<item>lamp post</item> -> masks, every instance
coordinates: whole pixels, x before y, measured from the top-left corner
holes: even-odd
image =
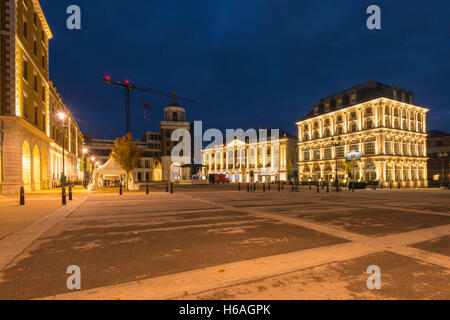
[[[335,149],[335,155],[334,153],[335,159],[335,180],[336,192],[339,192],[338,177],[338,163],[337,148],[342,140],[339,136],[336,140],[333,136],[331,139],[332,145]]]
[[[62,136],[62,170],[63,168],[62,173],[61,182],[62,186],[64,186],[66,181],[65,172],[65,119],[67,118],[67,114],[63,113],[65,112],[60,112],[56,115],[62,120],[63,126],[62,124],[63,129]]]
[[[87,176],[87,172],[86,155],[88,150],[85,148],[83,148],[83,155],[84,171],[84,176],[83,185],[85,189],[87,186],[87,182],[86,184],[87,178],[86,180]]]

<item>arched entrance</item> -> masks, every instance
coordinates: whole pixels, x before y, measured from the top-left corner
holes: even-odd
[[[33,150],[33,172],[34,186],[34,190],[37,191],[41,190],[41,170],[40,163],[41,165],[40,157],[40,153],[39,149],[36,145]]]
[[[156,160],[155,161],[153,167],[153,181],[162,181],[162,166],[160,161]]]
[[[31,152],[30,147],[27,141],[24,141],[22,147],[22,176],[24,188],[26,192],[31,192],[32,190],[31,169]]]
[[[177,163],[175,163],[171,165],[170,172],[170,180],[173,181],[179,181],[181,178],[181,168],[179,164]]]
[[[41,153],[41,157],[42,167],[41,165],[42,171],[41,169],[42,177],[42,184],[41,188],[43,189],[47,189],[49,187],[48,182],[48,161],[47,154],[45,150],[42,150]]]

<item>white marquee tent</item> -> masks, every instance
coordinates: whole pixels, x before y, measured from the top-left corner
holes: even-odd
[[[94,170],[88,189],[89,188],[90,191],[94,190],[98,190],[104,186],[104,180],[110,178],[116,178],[123,182],[126,178],[126,172],[120,166],[120,165],[115,162],[113,158],[110,158],[104,165]],[[131,173],[128,182],[128,190],[134,190],[139,187],[134,182]]]

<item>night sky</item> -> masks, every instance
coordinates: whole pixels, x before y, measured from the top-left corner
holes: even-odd
[[[295,122],[304,116],[319,99],[369,80],[373,80],[415,91],[415,103],[429,107],[428,128],[450,132],[450,25],[449,21],[450,1],[349,1],[219,0],[138,1],[98,0],[40,0],[54,37],[50,42],[50,77],[77,120],[83,132],[89,133],[98,138],[115,138],[125,133],[124,106],[124,89],[117,87],[104,85],[100,79],[108,73],[113,79],[129,81],[148,87],[170,92],[176,90],[180,95],[200,100],[200,105],[183,104],[189,121],[202,120],[204,128],[257,128],[260,124],[267,128],[278,128],[296,134]],[[158,131],[163,109],[171,100],[145,93],[143,99],[154,108],[149,121],[145,119],[141,92],[132,92],[132,132],[137,139],[148,129]],[[382,11],[382,30],[371,31],[366,28],[367,6],[378,4]],[[69,31],[66,27],[67,7],[73,4],[80,6],[82,13],[82,30]]]

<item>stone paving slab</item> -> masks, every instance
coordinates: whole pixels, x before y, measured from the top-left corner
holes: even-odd
[[[445,236],[426,241],[421,242],[410,246],[416,248],[431,252],[436,253],[450,257],[450,236],[446,235],[448,236]]]
[[[450,287],[448,283],[450,276],[450,271],[444,268],[431,265],[403,256],[387,252],[383,252],[367,255],[342,262],[331,263],[258,281],[249,282],[204,292],[199,294],[184,295],[181,299],[222,300],[290,300],[313,299],[337,299],[341,300],[356,299],[450,299]],[[377,290],[369,290],[367,286],[367,280],[370,275],[365,272],[370,265],[379,265],[381,272],[381,288]]]

